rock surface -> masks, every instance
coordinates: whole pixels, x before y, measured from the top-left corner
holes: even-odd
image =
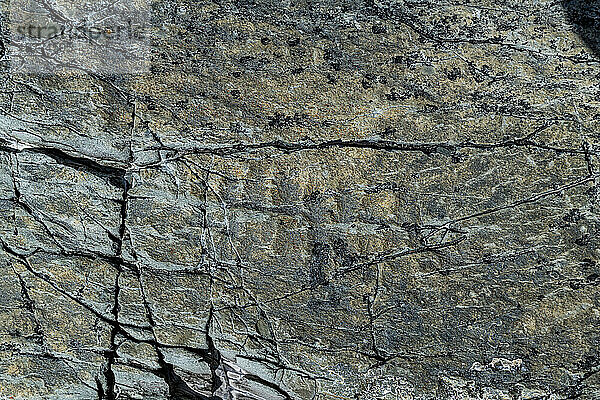
[[[55,400],[192,399],[367,399],[600,399],[600,223],[598,211],[600,63],[589,34],[594,25],[573,13],[573,2],[544,0],[306,1],[158,1],[153,2],[152,65],[148,74],[111,76],[89,73],[42,75],[12,74],[4,56],[0,109],[0,399]]]

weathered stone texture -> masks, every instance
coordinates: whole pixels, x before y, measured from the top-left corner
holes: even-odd
[[[600,222],[598,213],[600,58],[583,40],[577,18],[558,1],[439,1],[199,1],[157,0],[153,3],[152,68],[148,74],[116,76],[86,73],[51,76],[12,74],[4,56],[0,97],[0,399],[145,399],[367,399],[600,399],[600,265]]]

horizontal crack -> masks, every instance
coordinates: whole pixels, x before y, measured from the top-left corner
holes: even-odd
[[[0,145],[0,151],[11,153],[31,153],[44,155],[51,158],[60,164],[80,171],[87,172],[104,179],[108,179],[109,183],[115,187],[122,188],[125,186],[125,179],[126,169],[124,168],[102,164],[96,160],[78,155],[72,155],[62,150],[54,148],[36,147],[28,147],[19,149],[4,145]]]

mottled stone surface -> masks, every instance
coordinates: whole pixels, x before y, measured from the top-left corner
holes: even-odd
[[[593,22],[573,12],[575,2],[543,0],[307,1],[154,1],[151,70],[148,74],[113,76],[91,73],[28,75],[10,73],[8,54],[2,60],[0,99],[0,399],[54,400],[265,399],[394,399],[600,399],[600,222],[598,210],[600,63],[594,49]]]

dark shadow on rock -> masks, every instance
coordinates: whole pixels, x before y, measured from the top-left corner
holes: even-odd
[[[573,25],[574,30],[594,53],[596,56],[600,56],[600,0],[563,0],[562,4],[566,11],[570,21]]]

